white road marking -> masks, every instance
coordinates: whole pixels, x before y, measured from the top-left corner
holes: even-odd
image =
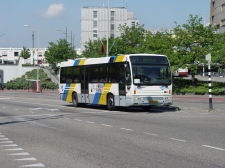
[[[156,134],[148,133],[146,132],[142,132],[145,134],[155,136],[159,136]]]
[[[101,124],[104,126],[109,127],[114,127],[111,125]]]
[[[130,131],[134,131],[132,129],[122,128],[119,129]]]
[[[14,151],[24,150],[21,148],[14,148],[10,149],[6,149],[3,151],[11,151],[16,150]]]
[[[0,138],[0,140],[10,140],[7,138]]]
[[[2,100],[7,99],[11,99],[9,98],[0,98]]]
[[[32,157],[30,158],[25,158],[19,159],[15,159],[13,160],[20,161],[31,161],[38,160],[36,158]]]
[[[19,166],[22,167],[44,167],[46,166],[41,163],[37,163],[39,164],[34,164]]]
[[[14,143],[11,141],[3,141],[1,142],[0,143]]]
[[[20,109],[15,109],[17,111]]]
[[[169,138],[169,139],[181,142],[186,142],[188,141],[184,140],[173,138]]]
[[[88,121],[84,121],[91,124],[94,124],[95,122]]]
[[[225,149],[211,146],[205,145],[201,145],[204,147],[215,149],[223,151],[225,151]]]
[[[12,144],[8,145],[0,145],[3,146],[12,147],[19,146],[16,144]]]
[[[78,122],[84,121],[79,119],[74,119],[76,121],[80,121]]]
[[[21,153],[17,153],[9,154],[7,155],[15,155],[19,156],[24,155],[31,155],[29,153],[25,152]]]
[[[3,107],[1,108],[5,108],[7,107]]]
[[[6,136],[4,136],[4,135],[0,135],[1,138]]]
[[[5,117],[0,117],[1,118],[7,118]]]

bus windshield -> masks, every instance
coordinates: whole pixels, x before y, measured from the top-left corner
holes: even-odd
[[[170,67],[168,61],[166,57],[154,56],[133,56],[130,58],[131,62],[132,69],[133,81],[134,85],[170,85],[171,83],[171,72]]]

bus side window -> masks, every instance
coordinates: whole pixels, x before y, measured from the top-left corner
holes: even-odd
[[[117,65],[115,64],[110,64],[108,68],[108,74],[109,82],[112,83],[117,83],[117,75],[118,77],[117,69]]]
[[[94,82],[95,83],[99,82],[99,77],[98,79],[99,74],[99,70],[98,66],[94,65],[96,66],[92,66],[91,68],[90,75],[91,73],[90,78],[90,82]]]

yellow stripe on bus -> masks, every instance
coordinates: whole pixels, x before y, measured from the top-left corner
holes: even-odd
[[[72,93],[75,89],[76,84],[74,83],[70,84],[70,85],[67,96],[66,101],[67,102],[72,102]]]
[[[124,55],[120,55],[119,57],[118,55],[115,61],[116,62],[122,62],[124,58]]]
[[[112,83],[106,83],[104,86],[103,91],[99,100],[98,104],[104,105],[108,104],[106,103],[107,101],[107,97],[106,97],[108,92],[109,92],[112,85]]]
[[[80,65],[84,65],[84,64],[86,60],[85,59],[81,59],[83,60],[80,60],[79,65],[80,67]]]

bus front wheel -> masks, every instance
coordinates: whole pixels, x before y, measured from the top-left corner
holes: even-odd
[[[78,98],[76,93],[74,93],[72,98],[73,106],[75,107],[79,107]]]
[[[107,99],[107,108],[111,111],[115,110],[116,108],[114,98],[114,96],[110,94]]]

